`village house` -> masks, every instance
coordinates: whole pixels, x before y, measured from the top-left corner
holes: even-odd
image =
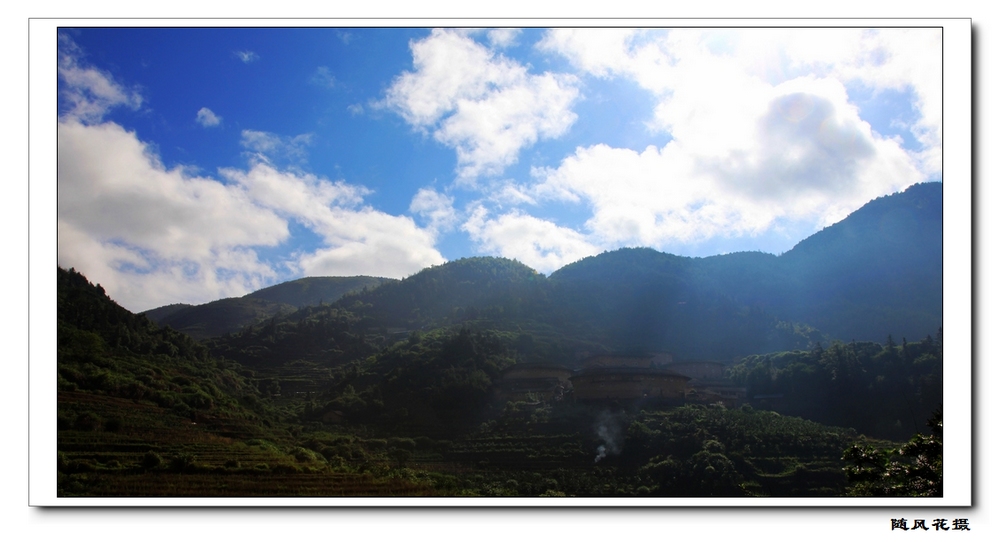
[[[668,354],[642,354],[636,355],[602,354],[584,360],[582,369],[571,378],[575,400],[587,402],[606,401],[628,401],[645,400],[669,403],[683,403],[685,398],[686,384],[690,378],[663,367],[671,358]]]
[[[686,360],[668,364],[666,368],[692,378],[687,382],[686,401],[690,403],[721,403],[730,408],[738,407],[746,401],[746,388],[738,386],[725,376],[725,364],[716,361]]]
[[[559,400],[572,389],[571,379],[572,371],[563,365],[544,363],[519,363],[504,370],[495,385],[494,391],[498,399],[506,401],[538,401]]]

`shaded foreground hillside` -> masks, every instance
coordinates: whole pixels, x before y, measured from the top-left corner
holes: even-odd
[[[334,306],[309,307],[205,345],[122,309],[76,271],[59,271],[58,494],[62,496],[378,496],[831,496],[847,494],[851,486],[842,454],[855,443],[883,450],[891,443],[867,439],[854,430],[827,426],[749,406],[586,403],[563,400],[505,400],[497,398],[494,385],[506,369],[536,354],[580,345],[537,322],[515,329],[505,314],[522,310],[513,305],[469,305],[462,324],[402,334],[366,312],[365,293]],[[478,290],[484,300],[508,300],[510,291],[493,299],[512,275],[529,286],[539,278],[500,261],[499,286]],[[459,268],[458,275],[485,271]]]
[[[201,306],[170,305],[146,313],[165,326],[121,308],[78,272],[58,270],[58,495],[68,496],[737,496],[940,495],[943,362],[940,184],[926,184],[877,200],[779,256],[753,252],[691,259],[644,249],[624,249],[581,260],[546,277],[516,261],[499,258],[467,258],[424,270],[399,282],[365,277],[303,279]]]

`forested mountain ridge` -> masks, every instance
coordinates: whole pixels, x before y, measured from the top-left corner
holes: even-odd
[[[428,268],[400,281],[386,284],[378,288],[355,293],[344,297],[336,304],[343,308],[356,311],[383,325],[413,329],[441,323],[462,321],[477,318],[479,309],[490,309],[493,316],[503,315],[508,318],[516,316],[531,318],[536,314],[537,306],[544,303],[547,295],[547,280],[545,276],[519,262],[510,259],[490,257],[464,258]]]
[[[873,200],[851,215],[808,238],[780,256],[756,252],[733,253],[704,258],[689,258],[660,253],[651,249],[622,249],[583,259],[554,272],[549,278],[567,293],[561,300],[583,307],[587,304],[579,296],[609,300],[620,305],[619,314],[637,315],[631,328],[646,327],[651,332],[662,333],[665,326],[652,324],[658,319],[666,324],[688,320],[677,310],[695,299],[714,299],[716,304],[729,303],[744,310],[757,311],[783,322],[799,323],[823,333],[829,339],[883,341],[887,335],[917,339],[936,333],[943,320],[943,253],[942,184],[926,183],[912,186],[905,191]]]
[[[247,294],[244,298],[258,299],[278,303],[288,304],[300,308],[334,302],[346,294],[374,288],[386,283],[395,282],[395,279],[366,276],[340,277],[326,276],[328,277],[307,277],[278,284]]]
[[[379,277],[357,276],[353,277],[308,277],[286,282],[259,290],[238,298],[226,298],[199,305],[175,304],[144,311],[145,315],[158,324],[169,326],[199,339],[214,337],[237,331],[246,326],[258,323],[282,313],[287,314],[304,307],[333,302],[348,293],[376,287],[392,280]]]
[[[918,466],[933,454],[891,454],[900,444],[866,438],[906,439],[941,405],[943,380],[940,185],[920,185],[875,201],[780,256],[749,251],[706,258],[681,257],[646,248],[622,249],[583,259],[547,277],[514,260],[490,257],[467,258],[432,267],[397,282],[360,277],[304,279],[200,306],[170,305],[147,313],[175,323],[166,328],[120,307],[78,272],[59,270],[58,349],[59,495],[521,495],[827,496],[850,494],[922,495],[928,492],[878,484],[882,456]],[[508,370],[533,361],[580,369],[587,354],[669,352],[676,360],[721,360],[732,383],[745,389],[740,406],[684,400],[689,404],[592,404],[574,399],[572,386],[558,399],[507,400],[499,391]],[[939,467],[931,473],[930,493],[941,484]],[[931,437],[917,435],[911,448]]]
[[[256,386],[234,367],[210,358],[208,349],[185,334],[157,325],[144,316],[133,314],[109,299],[100,285],[94,285],[73,269],[67,270],[58,269],[58,345],[59,389],[64,391],[97,390],[103,394],[129,399],[149,399],[182,413],[200,409],[214,409],[223,405],[238,409],[236,397],[256,394]]]
[[[523,314],[545,315],[546,306],[492,304],[541,282],[550,310],[564,293],[515,261],[486,258],[439,266],[419,280],[432,282],[442,274],[473,279],[463,295],[435,308],[472,301],[465,315],[452,314],[437,328],[398,335],[367,314],[371,291],[349,296],[340,303],[309,307],[203,343],[124,310],[78,273],[59,269],[59,483],[59,496],[222,495],[515,495],[835,496],[852,490],[844,457],[863,470],[871,450],[894,450],[893,443],[873,441],[848,428],[830,427],[743,404],[740,408],[695,404],[672,408],[617,405],[611,416],[607,406],[572,401],[498,401],[493,388],[508,368],[566,338]],[[747,357],[733,368],[733,378],[756,393],[785,392],[791,408],[823,423],[839,423],[902,435],[916,418],[896,419],[914,407],[921,409],[940,395],[941,337],[916,344],[832,344],[826,348]],[[639,250],[626,255],[657,261],[668,255]],[[472,286],[487,275],[496,282],[478,292]]]
[[[845,340],[884,340],[888,334],[916,340],[935,333],[943,315],[943,188],[941,183],[924,183],[912,186],[903,192],[875,199],[843,220],[807,238],[778,258],[790,280],[784,291],[782,310],[775,312],[786,318],[804,321],[835,337]]]
[[[703,258],[681,257],[646,248],[625,248],[582,259],[545,276],[514,260],[490,257],[465,258],[428,268],[405,279],[350,293],[332,304],[340,311],[352,314],[358,331],[379,329],[382,336],[473,322],[495,329],[518,330],[534,338],[534,346],[520,353],[528,360],[566,362],[573,350],[668,351],[681,358],[733,360],[751,354],[808,348],[819,341],[884,341],[888,335],[916,340],[935,334],[942,324],[942,285],[941,184],[928,183],[870,202],[844,220],[821,231],[780,256],[756,252],[735,253]],[[265,322],[278,311],[259,311],[254,321]],[[292,322],[304,319],[285,311]],[[247,295],[259,304],[262,294]],[[288,287],[282,284],[260,292]],[[318,344],[311,338],[302,344]],[[247,322],[253,315],[238,318]]]
[[[552,301],[565,318],[588,322],[615,350],[668,351],[678,357],[731,360],[751,353],[800,348],[822,338],[815,329],[780,320],[763,307],[748,304],[708,276],[702,266],[703,259],[677,256],[645,248],[625,248],[584,259],[561,269],[551,275]],[[737,273],[750,275],[745,268],[733,267]],[[745,278],[740,284],[753,284]]]
[[[57,426],[57,493],[58,497],[245,496],[429,495],[435,492],[427,483],[369,472],[389,459],[385,439],[369,441],[351,436],[347,445],[328,433],[302,435],[295,406],[277,405],[257,389],[261,379],[236,363],[210,356],[206,347],[185,334],[157,325],[144,316],[131,313],[108,298],[103,289],[72,269],[58,269]],[[359,469],[345,467],[347,458],[358,458]]]

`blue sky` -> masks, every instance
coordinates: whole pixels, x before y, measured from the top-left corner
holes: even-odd
[[[678,255],[703,256],[751,249],[779,254],[876,197],[941,178],[941,29],[706,29],[142,28],[65,28],[59,35],[59,265],[78,269],[135,312],[174,302],[202,303],[304,276],[365,274],[400,278],[449,260],[482,254],[515,258],[545,274],[589,255],[626,246],[648,246]]]

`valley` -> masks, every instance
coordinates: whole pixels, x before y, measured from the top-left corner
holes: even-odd
[[[136,315],[122,308],[77,270],[59,270],[58,391],[59,497],[243,496],[546,497],[742,497],[939,496],[943,378],[941,184],[929,182],[872,202],[782,254],[738,253],[702,258],[681,257],[646,248],[626,248],[583,259],[546,276],[514,260],[492,257],[464,258],[426,269],[399,281],[369,277],[313,277],[198,306],[171,305]],[[875,483],[890,466],[899,482]]]

